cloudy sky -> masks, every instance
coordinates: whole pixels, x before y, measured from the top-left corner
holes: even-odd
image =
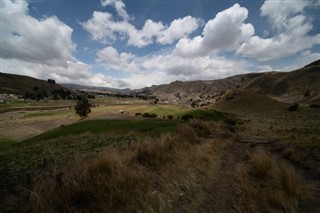
[[[220,78],[242,73],[278,70],[284,71],[294,69],[320,58],[320,0],[237,0],[193,0],[96,0],[32,0],[28,1],[18,0],[0,0],[1,26],[1,45],[0,50],[1,72],[12,73],[31,76],[42,79],[54,78],[58,83],[73,83],[121,88],[138,88],[180,80],[206,80]]]

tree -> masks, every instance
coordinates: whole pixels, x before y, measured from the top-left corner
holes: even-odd
[[[154,99],[154,104],[157,104],[159,101],[159,99],[157,98]]]
[[[82,120],[87,117],[87,116],[91,111],[90,106],[91,108],[91,102],[90,104],[86,96],[82,95],[83,96],[78,96],[78,99],[77,104],[74,109],[75,109],[76,113],[80,116],[81,120]]]
[[[55,80],[51,79],[48,79],[48,82],[52,84],[55,84]]]

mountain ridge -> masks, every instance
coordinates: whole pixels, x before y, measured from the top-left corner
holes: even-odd
[[[170,102],[196,102],[204,104],[214,103],[222,94],[231,89],[241,89],[269,96],[280,101],[291,103],[296,102],[311,102],[315,100],[318,102],[320,91],[320,60],[317,60],[299,69],[288,72],[273,71],[257,73],[249,73],[232,76],[222,79],[202,81],[196,81],[182,82],[178,81],[167,84],[143,88],[139,91],[152,95]]]
[[[36,89],[38,91],[43,91],[49,94],[50,94],[55,90],[61,90],[67,91],[71,93],[74,93],[74,91],[67,88],[57,83],[53,80],[52,79],[44,80],[39,79],[28,76],[22,75],[12,74],[0,72],[0,93],[10,93],[14,94],[23,95],[26,93],[34,93]]]
[[[76,90],[80,90],[93,93],[112,94],[118,94],[135,96],[137,95],[155,97],[161,102],[196,104],[197,105],[206,105],[217,102],[220,96],[229,90],[236,89],[241,89],[269,96],[280,101],[290,103],[296,102],[301,103],[320,102],[320,60],[317,60],[301,68],[288,72],[271,71],[267,72],[251,73],[241,74],[221,79],[210,80],[182,81],[175,81],[168,84],[156,85],[134,90],[128,89],[119,89],[107,87],[93,86],[87,86],[76,84],[52,84],[47,81],[41,80],[26,76],[3,73],[0,73],[0,91],[5,92],[3,91],[21,94],[25,92],[32,92],[33,87],[37,86],[41,89],[50,92],[55,89]]]

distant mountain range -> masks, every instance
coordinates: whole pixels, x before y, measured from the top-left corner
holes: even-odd
[[[302,68],[289,72],[275,72],[253,73],[237,75],[222,79],[203,81],[190,81],[188,82],[176,81],[169,84],[159,85],[135,90],[125,89],[118,89],[106,87],[86,86],[75,84],[54,84],[47,81],[37,79],[25,76],[2,73],[0,73],[0,92],[22,94],[33,91],[35,86],[49,93],[55,90],[63,89],[73,91],[77,90],[100,94],[110,94],[155,96],[160,102],[181,103],[186,103],[200,105],[205,105],[216,102],[223,94],[232,89],[238,89],[269,96],[280,101],[291,103],[295,102],[302,103],[320,103],[320,60],[317,60]]]
[[[63,85],[63,86],[73,90],[77,90],[91,92],[95,93],[110,94],[129,94],[133,91],[132,90],[128,88],[124,89],[119,89],[107,87],[90,86],[86,86],[77,84],[60,84]]]

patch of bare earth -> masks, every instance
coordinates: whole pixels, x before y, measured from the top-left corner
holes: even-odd
[[[37,135],[58,127],[62,125],[68,125],[76,121],[78,121],[71,116],[56,116],[52,117],[50,116],[47,117],[25,118],[26,112],[22,111],[12,112],[1,113],[0,120],[0,137],[8,138],[13,141],[22,141]]]

